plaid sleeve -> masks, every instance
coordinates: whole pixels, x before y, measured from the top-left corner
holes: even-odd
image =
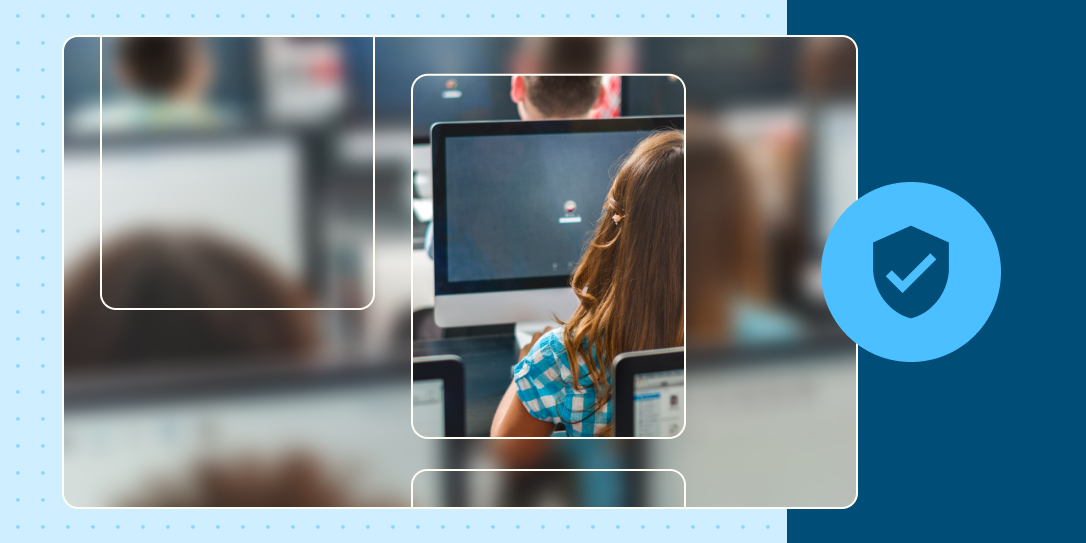
[[[532,416],[540,420],[556,423],[562,422],[557,408],[563,396],[565,385],[560,377],[560,360],[554,348],[555,342],[561,343],[556,333],[560,328],[543,335],[526,356],[514,368],[514,378],[519,399]]]

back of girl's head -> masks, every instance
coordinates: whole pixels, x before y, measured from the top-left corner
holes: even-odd
[[[607,369],[616,355],[625,352],[682,345],[684,340],[684,136],[682,131],[668,130],[654,133],[640,142],[625,160],[615,179],[596,230],[570,281],[581,303],[567,324],[566,347],[587,362],[602,401],[610,391],[607,381]]]

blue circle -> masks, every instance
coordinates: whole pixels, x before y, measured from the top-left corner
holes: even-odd
[[[520,529],[520,525],[516,525],[516,529],[520,530],[518,529]]]
[[[391,14],[391,18],[395,18],[395,14]]]
[[[416,529],[420,529],[420,525],[416,525]]]
[[[620,18],[620,14],[616,14],[616,18]]]
[[[466,18],[470,18],[470,14],[466,14],[465,16]]]
[[[516,18],[520,18],[520,15],[518,14],[516,14]]]
[[[670,18],[670,14],[666,14],[666,18]]]
[[[595,18],[595,15],[593,14],[591,14],[591,18]]]
[[[420,18],[420,14],[416,14],[416,18]]]
[[[445,14],[441,14],[441,18],[445,18]]]
[[[670,529],[670,525],[666,525],[665,527],[666,529]]]
[[[494,529],[495,527],[495,525],[491,525],[491,528]]]
[[[145,18],[145,14],[141,14],[141,18]]]
[[[216,529],[219,529],[220,527],[220,525],[216,525]]]
[[[716,14],[716,18],[720,18],[720,14]]]
[[[880,357],[905,362],[925,361],[945,356],[968,342],[984,325],[994,307],[999,292],[1001,269],[998,247],[986,222],[972,206],[952,192],[934,185],[910,182],[888,185],[872,191],[849,206],[834,225],[826,244],[822,261],[822,284],[828,307],[841,329],[861,347]],[[941,293],[934,291],[937,299],[927,310],[911,319],[900,314],[884,302],[876,281],[893,281],[873,272],[874,243],[910,227],[949,245],[947,279]],[[897,274],[910,274],[910,270],[893,270]],[[921,256],[916,263],[928,261]]]
[[[745,18],[745,14],[741,14],[741,18]]]
[[[691,18],[694,18],[695,16],[695,14],[691,14]]]
[[[766,18],[770,18],[770,15],[768,14],[766,14]]]
[[[745,529],[745,525],[741,525],[741,529]]]
[[[768,529],[771,527],[768,525],[766,525],[766,529]]]
[[[295,525],[291,525],[291,529],[295,529]]]
[[[120,16],[121,15],[117,14],[116,13],[115,18],[119,18]]]
[[[216,18],[220,18],[220,14],[216,14]]]
[[[545,18],[545,14],[541,14],[541,18]]]
[[[591,525],[591,529],[594,529],[595,527],[595,525]]]
[[[565,15],[566,18],[570,18],[570,15],[568,14]]]

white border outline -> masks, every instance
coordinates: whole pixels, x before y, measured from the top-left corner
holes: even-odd
[[[686,213],[686,138],[686,85],[680,76],[667,73],[609,74],[597,73],[593,74],[551,73],[547,74],[529,73],[489,73],[467,74],[426,73],[416,77],[411,86],[411,134],[412,140],[411,171],[414,172],[413,132],[414,122],[414,86],[423,77],[502,77],[525,76],[609,76],[654,77],[674,77],[682,84],[684,99],[683,128],[684,164],[684,197],[683,201],[684,217]],[[411,398],[411,429],[419,438],[440,440],[448,439],[549,439],[549,436],[537,437],[508,437],[474,436],[452,437],[424,436],[415,430],[413,423],[413,402],[414,322],[412,309],[411,329],[411,383],[412,393]],[[653,437],[584,436],[576,439],[620,439],[624,440],[635,439],[676,439],[686,430],[686,405],[684,401],[684,425],[678,434],[668,437],[659,436]],[[682,345],[684,358],[684,375],[686,367],[685,325],[686,297],[686,283],[685,279],[686,261],[686,227],[684,219],[683,241],[684,245],[684,270],[683,311],[684,345]],[[414,265],[410,271],[411,288],[410,305],[414,307]],[[412,251],[414,242],[413,221],[410,229]],[[409,194],[413,197],[413,178],[409,184]],[[684,398],[686,393],[686,381],[684,377]],[[468,121],[472,122],[493,122],[491,121]],[[434,356],[448,356],[446,355],[430,355]],[[413,213],[409,220],[413,219]]]
[[[859,80],[858,76],[859,58],[858,46],[853,38],[847,35],[838,34],[830,35],[793,35],[789,34],[755,35],[613,35],[570,35],[562,37],[637,38],[791,38],[821,38],[832,37],[848,39],[853,44],[856,60],[854,94],[855,92],[856,122],[853,132],[856,138],[855,177],[855,199],[859,199],[858,183],[859,173]],[[855,397],[854,403],[855,407],[856,448],[855,465],[855,494],[852,502],[844,506],[753,506],[749,507],[731,506],[711,506],[688,508],[702,510],[718,510],[769,509],[842,510],[851,508],[858,500],[859,484],[859,456],[858,383],[859,379],[858,352],[859,346],[855,345],[855,363],[856,370]],[[411,507],[268,507],[264,508],[242,507],[137,507],[133,506],[117,507],[97,507],[93,506],[77,507],[68,503],[63,493],[64,475],[63,451],[64,399],[62,394],[61,402],[62,418],[61,436],[62,442],[62,498],[66,505],[74,509],[223,509],[343,509],[407,510]],[[450,38],[555,37],[555,35],[411,35],[374,35],[374,52],[376,48],[375,37],[427,38],[431,37]],[[61,384],[63,393],[64,374],[63,370],[64,328],[63,295],[64,291],[63,254],[62,249],[61,292],[61,329],[62,369]],[[62,233],[61,238],[63,250],[63,181],[64,163],[62,159]],[[61,94],[63,103],[63,55],[64,47],[62,46]],[[490,508],[451,508],[461,510],[481,510]],[[64,42],[76,37],[97,37],[95,36],[72,35]],[[62,156],[64,151],[63,133],[61,139]],[[276,35],[275,37],[291,37],[291,35]],[[359,36],[343,35],[337,37],[361,37]]]
[[[117,38],[131,37],[135,35],[103,35],[73,35],[67,39],[62,47],[62,73],[64,69],[63,51],[71,39],[81,37],[99,37],[99,297],[104,306],[113,311],[359,311],[367,309],[374,303],[376,296],[376,109],[376,36],[324,35],[200,35],[201,38],[305,38],[312,37],[335,38],[371,38],[371,248],[371,300],[363,307],[341,307],[275,308],[265,307],[243,308],[212,307],[208,308],[187,307],[165,308],[112,307],[105,300],[102,292],[103,218],[102,210],[103,194],[103,127],[102,118],[103,96],[103,41],[104,37]],[[156,37],[190,37],[190,35],[156,35]],[[63,164],[62,166],[62,213],[63,209]],[[64,127],[64,119],[62,110],[62,138]]]

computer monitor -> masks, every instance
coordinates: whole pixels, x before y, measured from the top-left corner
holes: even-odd
[[[457,123],[437,123],[431,128],[434,200],[435,320],[440,327],[451,327],[550,321],[568,318],[579,303],[569,284],[569,277],[600,217],[612,181],[622,161],[638,143],[656,129],[683,129],[683,117],[641,117],[598,120],[575,120]]]
[[[414,358],[412,366],[412,424],[415,432],[424,437],[461,437],[465,435],[466,423],[464,369],[462,361],[458,356],[450,355]]]
[[[619,437],[674,437],[684,430],[685,418],[685,352],[683,347],[623,353],[615,357],[613,367],[615,388],[614,401],[615,435]]]

